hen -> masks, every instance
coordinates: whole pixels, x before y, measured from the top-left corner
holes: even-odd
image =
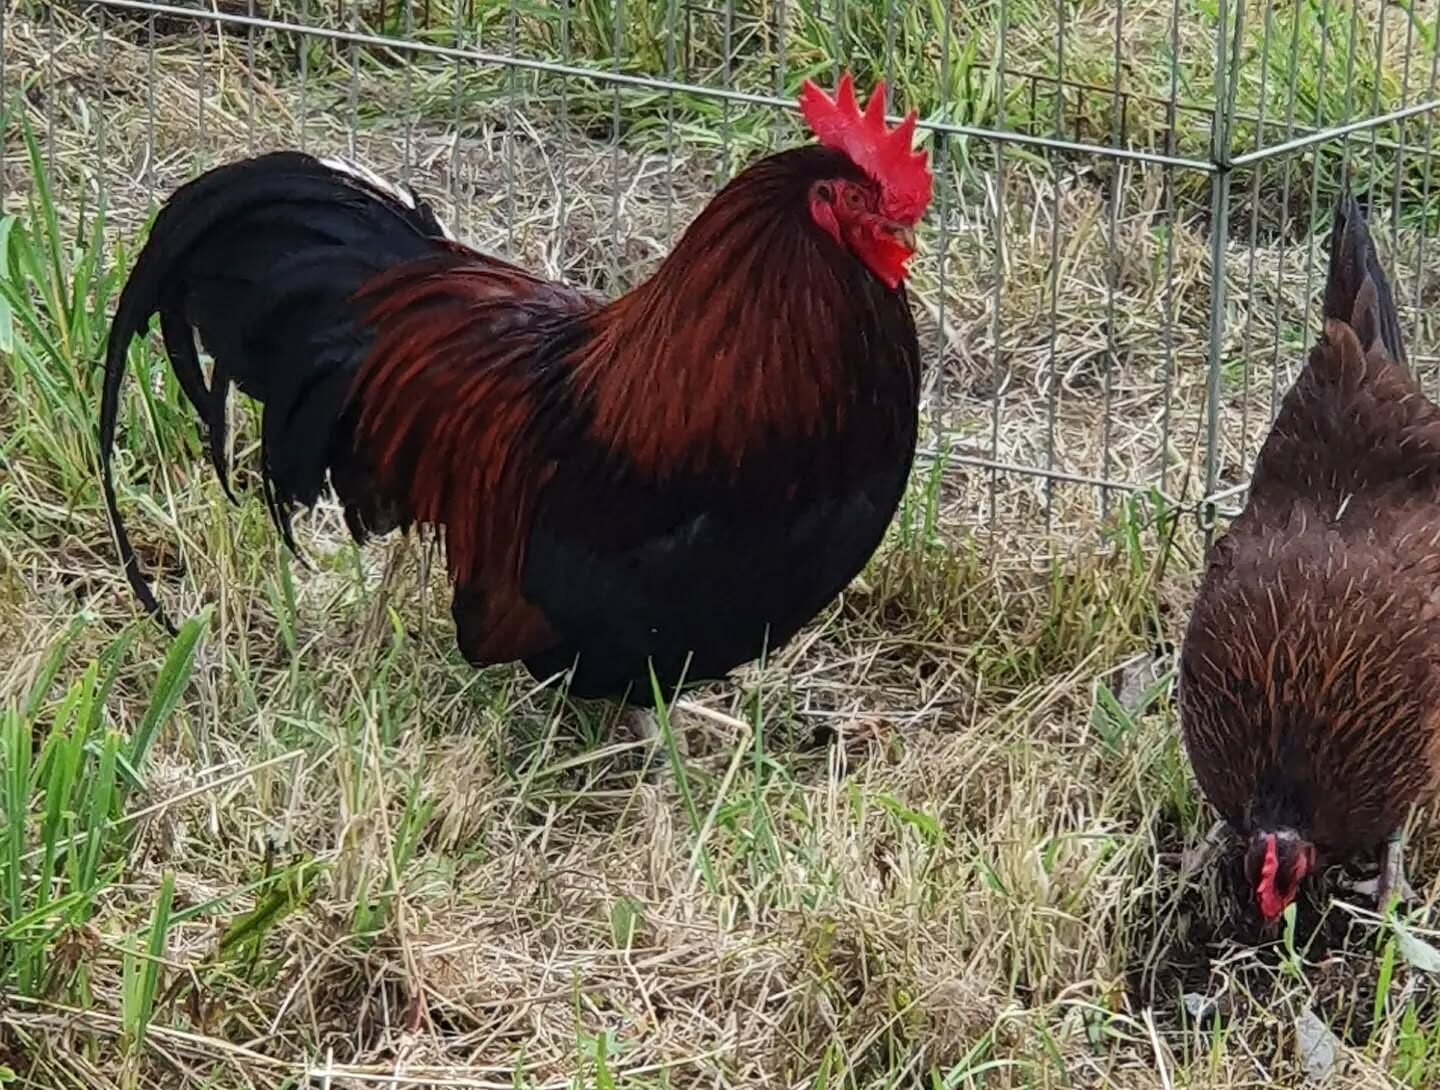
[[[1257,460],[1247,507],[1211,553],[1183,646],[1179,676],[1180,711],[1185,743],[1200,785],[1223,819],[1245,841],[1245,868],[1264,921],[1277,920],[1309,873],[1384,848],[1384,863],[1375,887],[1382,909],[1405,885],[1400,832],[1410,810],[1433,794],[1440,769],[1440,414],[1408,371],[1392,294],[1358,205],[1346,196],[1336,208],[1323,308],[1324,333],[1284,403]]]
[[[651,666],[662,689],[720,676],[788,640],[842,590],[876,549],[905,489],[917,435],[919,348],[904,282],[933,186],[926,154],[912,149],[915,113],[888,129],[881,83],[862,114],[847,74],[833,99],[807,81],[799,105],[819,143],[766,157],[741,172],[703,209],[650,280],[610,304],[454,242],[427,205],[357,166],[286,151],[218,167],[179,189],[162,208],[123,291],[109,340],[100,429],[107,506],[128,579],[147,610],[162,616],[117,511],[111,461],[127,347],[156,312],[173,371],[204,426],[215,468],[228,490],[225,409],[231,383],[262,404],[262,488],[271,517],[291,548],[290,513],[334,488],[356,540],[419,523],[442,535],[454,590],[452,608],[460,652],[477,667],[519,659],[539,679],[569,670],[572,696],[618,698],[641,710],[652,704]],[[214,361],[207,384],[196,348],[195,333]]]

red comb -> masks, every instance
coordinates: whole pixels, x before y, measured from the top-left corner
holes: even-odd
[[[1278,859],[1275,835],[1266,835],[1266,848],[1257,885],[1257,893],[1262,914],[1267,921],[1276,919],[1284,912],[1285,903],[1274,886],[1275,878],[1278,871]]]
[[[855,95],[852,76],[847,72],[841,77],[834,100],[809,79],[804,82],[799,101],[802,114],[821,145],[843,152],[882,187],[882,206],[886,215],[907,224],[920,220],[932,198],[932,177],[928,167],[928,152],[911,148],[918,114],[912,109],[895,129],[888,129],[885,122],[885,82],[878,82],[862,114]]]

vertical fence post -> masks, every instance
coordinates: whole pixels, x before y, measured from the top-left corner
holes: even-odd
[[[1234,100],[1232,85],[1230,34],[1231,4],[1226,0],[1218,0],[1215,57],[1215,96],[1211,135],[1210,157],[1215,169],[1211,176],[1210,197],[1210,249],[1211,287],[1205,409],[1205,491],[1200,511],[1208,546],[1213,535],[1216,512],[1212,497],[1216,491],[1220,467],[1220,403],[1226,299],[1225,262],[1231,188],[1231,134]],[[1238,44],[1240,15],[1237,10],[1235,21],[1235,37]]]
[[[7,4],[0,4],[0,125],[9,125],[9,112],[12,106],[9,84],[6,79],[7,73],[4,47]],[[4,146],[0,144],[0,210],[4,209],[4,203],[7,193],[7,182],[8,162]],[[14,105],[18,116],[20,109],[18,94]]]

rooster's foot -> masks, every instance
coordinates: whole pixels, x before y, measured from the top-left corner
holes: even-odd
[[[621,723],[637,740],[646,744],[646,777],[652,782],[670,778],[672,774],[670,759],[658,716],[653,709],[629,706],[621,714]],[[683,762],[689,755],[685,732],[674,708],[669,713],[669,725],[676,755]]]

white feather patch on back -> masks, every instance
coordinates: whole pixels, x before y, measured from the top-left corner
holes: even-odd
[[[389,195],[411,210],[416,207],[413,195],[378,175],[366,166],[335,156],[328,156],[319,159],[324,165],[340,173],[346,174],[359,180],[371,187]]]
[[[320,157],[321,163],[337,172],[351,176],[372,188],[391,197],[405,207],[412,210],[418,208],[415,194],[407,187],[401,187],[382,177],[366,166],[337,156]],[[448,225],[437,216],[434,216],[446,238],[452,241],[457,241]]]

